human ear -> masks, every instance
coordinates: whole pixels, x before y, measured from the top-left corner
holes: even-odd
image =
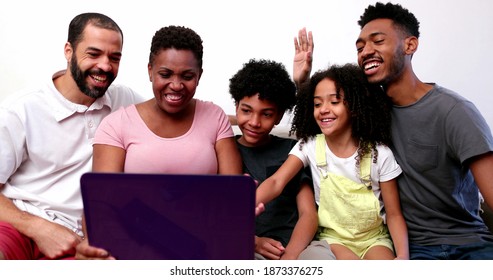
[[[198,77],[196,86],[198,86],[202,75],[203,73],[203,69],[200,69]]]
[[[64,54],[67,61],[67,63],[69,63],[73,54],[75,51],[72,47],[71,43],[67,42],[66,41],[64,48]]]
[[[404,43],[405,47],[405,49],[404,50],[406,55],[412,55],[416,52],[418,48],[419,42],[418,38],[414,36],[411,36],[406,38]]]
[[[148,63],[148,71],[149,81],[153,82],[152,81],[152,67],[151,63]]]

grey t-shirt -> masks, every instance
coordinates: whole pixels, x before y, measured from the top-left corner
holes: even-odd
[[[458,245],[485,240],[493,240],[492,236],[479,215],[479,200],[478,189],[471,172],[464,163],[472,157],[493,151],[493,140],[489,126],[473,104],[456,93],[434,84],[434,88],[418,101],[408,106],[394,106],[392,112],[392,130],[393,144],[392,149],[398,162],[403,170],[403,174],[398,180],[402,210],[407,223],[410,243],[420,245],[434,245],[443,244]]]

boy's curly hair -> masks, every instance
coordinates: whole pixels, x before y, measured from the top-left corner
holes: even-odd
[[[376,19],[389,19],[393,21],[405,34],[414,36],[418,39],[420,34],[419,29],[419,22],[414,15],[408,10],[404,8],[399,4],[388,3],[384,4],[378,1],[374,6],[370,5],[366,8],[363,14],[358,21],[359,26],[362,28],[369,22]]]
[[[391,123],[390,108],[391,110],[390,102],[388,98],[380,87],[368,83],[364,74],[356,64],[346,64],[341,66],[337,65],[333,65],[324,70],[320,70],[313,75],[309,80],[302,84],[294,111],[294,116],[290,133],[294,133],[301,142],[301,144],[321,133],[321,131],[313,115],[314,109],[314,95],[316,87],[322,80],[327,79],[334,81],[336,87],[337,93],[343,95],[343,100],[349,112],[352,128],[352,136],[359,140],[358,161],[366,154],[372,150],[376,153],[376,145],[379,144],[389,145],[391,140],[390,127]]]
[[[169,25],[171,26],[164,27],[155,32],[155,34],[152,39],[149,58],[149,63],[152,64],[155,58],[160,51],[173,48],[179,50],[188,50],[192,51],[198,63],[199,68],[202,68],[203,60],[203,49],[202,40],[200,36],[193,30],[189,28],[181,26],[177,26]]]
[[[294,83],[291,79],[283,64],[271,60],[259,59],[260,60],[251,59],[230,79],[229,92],[237,105],[244,97],[249,97],[258,93],[261,100],[267,100],[277,105],[280,114],[293,108],[296,102],[296,88]]]

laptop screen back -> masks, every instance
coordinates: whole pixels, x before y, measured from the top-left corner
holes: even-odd
[[[254,258],[255,215],[255,183],[250,177],[239,175],[187,175],[112,173],[86,173],[81,178],[81,190],[83,199],[85,220],[89,243],[94,246],[104,248],[118,259],[125,259],[222,260],[242,260]]]

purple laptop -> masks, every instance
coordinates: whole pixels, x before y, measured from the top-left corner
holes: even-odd
[[[105,248],[118,259],[137,260],[164,259],[179,260],[254,260],[255,209],[255,183],[250,177],[239,175],[181,175],[159,174],[103,173],[86,173],[81,178],[81,189],[84,206],[84,211],[89,243],[95,246]]]

